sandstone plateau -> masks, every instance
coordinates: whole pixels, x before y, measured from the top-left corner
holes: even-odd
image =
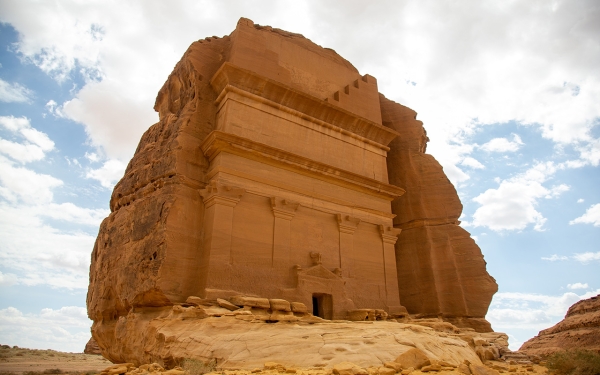
[[[573,349],[585,349],[594,351],[600,353],[600,295],[580,301],[571,306],[563,320],[550,328],[540,331],[538,335],[524,343],[518,351],[531,355],[546,356],[558,351]]]
[[[256,366],[268,359],[289,365],[330,366],[345,360],[362,367],[382,365],[414,347],[432,360],[454,364],[496,358],[506,350],[505,335],[494,333],[484,317],[498,285],[488,273],[480,248],[458,222],[463,205],[439,163],[425,152],[428,138],[414,111],[379,94],[375,77],[360,74],[351,64],[330,49],[322,48],[301,35],[258,25],[242,17],[230,36],[208,38],[192,43],[159,92],[154,107],[160,119],[145,132],[123,178],[116,185],[110,201],[111,213],[102,223],[92,254],[87,305],[94,338],[104,356],[115,362],[129,362],[135,365],[157,362],[170,368],[185,358],[216,359],[224,367]]]

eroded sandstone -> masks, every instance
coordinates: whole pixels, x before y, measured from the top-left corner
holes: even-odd
[[[444,352],[445,339],[460,343],[460,359],[490,355],[456,334],[492,331],[484,317],[497,285],[487,272],[481,251],[458,221],[462,207],[454,188],[433,156],[425,154],[428,137],[415,112],[380,95],[375,77],[364,75],[332,50],[322,48],[302,36],[241,20],[232,35],[193,42],[160,90],[154,105],[160,120],[146,131],[122,179],[115,187],[110,201],[111,214],[102,222],[92,255],[87,303],[93,336],[105,356],[115,362],[174,364],[182,358],[219,358],[222,364],[234,363],[241,354],[247,363],[255,363],[238,348],[253,346],[255,327],[278,333],[282,324],[298,324],[298,332],[344,327],[349,332],[366,329],[364,324],[391,324],[389,328],[410,336],[410,332],[437,332],[429,353]],[[323,357],[323,349],[308,345],[299,359],[331,365],[335,362]],[[371,362],[383,367],[385,361],[370,359],[374,354],[347,348],[354,363]],[[217,345],[229,329],[243,339],[238,347]],[[253,355],[280,352],[271,345],[255,349]],[[392,344],[389,362],[402,352]],[[301,333],[292,344],[303,346]],[[329,321],[344,321],[331,327]],[[398,337],[388,332],[381,337]],[[229,322],[229,328],[216,322]]]
[[[538,335],[527,341],[522,346],[518,351],[530,355],[546,356],[558,351],[573,349],[585,349],[600,352],[600,295],[576,303],[570,307],[564,319],[552,327],[544,330],[540,331]]]

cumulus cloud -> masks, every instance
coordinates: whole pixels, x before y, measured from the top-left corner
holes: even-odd
[[[105,162],[100,168],[96,169],[92,169],[86,173],[86,177],[92,179],[99,181],[102,186],[106,188],[113,188],[115,184],[123,175],[127,165],[120,161],[115,159],[112,159]]]
[[[600,204],[595,204],[590,206],[583,215],[569,222],[570,225],[579,224],[592,224],[596,227],[600,227]]]
[[[93,247],[94,236],[85,231],[97,227],[103,218],[108,215],[108,210],[104,209],[83,208],[69,202],[58,203],[54,201],[54,190],[64,186],[64,182],[49,174],[39,173],[15,163],[28,161],[22,157],[16,157],[9,148],[8,154],[15,160],[8,159],[0,154],[0,211],[0,262],[8,273],[0,273],[0,284],[47,285],[72,289],[87,288],[90,251]],[[0,123],[3,127],[20,136],[21,143],[13,142],[16,146],[23,147],[36,145],[42,153],[39,159],[43,158],[44,151],[53,149],[54,145],[47,135],[32,128],[27,118],[0,117]],[[49,225],[47,219],[52,219],[56,225]],[[79,228],[67,230],[59,228]],[[0,147],[6,144],[0,143]]]
[[[19,102],[24,103],[29,102],[31,97],[33,96],[33,92],[25,87],[17,83],[12,84],[0,79],[0,101],[5,102]]]
[[[14,307],[10,307],[0,310],[0,330],[4,341],[22,347],[41,349],[51,348],[67,352],[81,352],[90,336],[91,321],[87,317],[86,308],[76,306],[66,306],[59,309],[44,308],[38,313],[24,313]]]
[[[465,157],[461,163],[462,165],[475,169],[485,169],[485,166],[477,160],[471,157]]]
[[[11,141],[0,138],[0,152],[19,162],[24,163],[40,160],[45,157],[45,153],[54,149],[54,142],[44,133],[36,129],[31,127],[30,120],[24,117],[17,118],[13,116],[0,116],[0,125],[11,132],[11,133],[24,141],[23,143]]]
[[[551,188],[548,188],[542,185],[556,172],[557,168],[551,161],[547,163],[539,163],[528,170],[512,178],[500,181],[498,188],[487,190],[472,200],[480,205],[473,215],[472,226],[484,226],[496,231],[525,229],[528,225],[533,224],[535,230],[542,231],[546,218],[537,209],[538,201],[542,198],[551,199],[570,189],[567,185],[562,184]]]
[[[576,283],[572,284],[568,284],[567,287],[570,289],[585,289],[589,288],[588,284],[586,283]]]
[[[485,151],[490,152],[515,152],[524,144],[521,139],[517,134],[513,134],[513,140],[511,141],[506,138],[495,138],[484,144],[480,148]]]
[[[595,261],[600,260],[600,251],[598,252],[592,252],[578,253],[573,256],[573,259],[583,263],[588,263],[592,261]]]
[[[600,50],[588,45],[596,45],[599,28],[596,18],[599,6],[593,2],[544,1],[540,0],[489,5],[474,1],[442,4],[432,1],[381,1],[376,4],[310,1],[291,4],[272,1],[257,3],[239,1],[210,3],[181,0],[164,5],[140,1],[123,4],[109,1],[80,3],[66,0],[59,7],[53,3],[35,2],[4,2],[0,8],[0,18],[14,26],[20,34],[17,52],[59,80],[81,70],[87,82],[72,100],[61,104],[64,115],[84,125],[93,145],[103,149],[109,159],[128,160],[142,132],[157,119],[152,107],[155,94],[174,65],[191,42],[204,36],[229,34],[241,15],[259,22],[301,33],[321,45],[334,48],[362,71],[379,77],[380,90],[389,97],[419,111],[432,140],[429,149],[442,163],[452,182],[466,181],[469,175],[458,167],[465,155],[450,143],[465,145],[467,136],[482,125],[513,121],[541,128],[543,136],[557,143],[578,145],[583,161],[598,163],[600,148],[590,132],[600,114],[600,108],[596,104],[600,89]],[[519,140],[513,136],[513,140],[503,139],[486,144],[490,150],[508,152],[520,146]],[[463,166],[477,168],[469,160]],[[369,28],[355,27],[367,23]]]
[[[586,299],[594,296],[600,293],[599,289],[579,295],[573,292],[568,292],[558,296],[527,293],[501,292],[495,294],[486,318],[492,325],[496,331],[513,330],[537,331],[548,328],[563,319],[569,307],[581,299]],[[517,350],[522,342],[511,342],[510,349]]]

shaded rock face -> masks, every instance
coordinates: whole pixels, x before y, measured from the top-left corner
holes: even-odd
[[[540,331],[538,335],[524,343],[519,350],[529,355],[533,355],[546,356],[558,351],[570,349],[583,349],[592,350],[600,353],[600,295],[589,299],[583,300],[576,303],[570,307],[564,319],[553,327]]]
[[[455,189],[444,173],[440,164],[430,155],[424,154],[428,138],[421,122],[416,119],[416,111],[391,101],[382,96],[380,100],[383,123],[401,134],[391,142],[387,158],[389,183],[406,188],[406,194],[392,202],[392,210],[395,215],[394,227],[401,228],[402,232],[396,245],[396,257],[401,300],[409,313],[425,316],[440,316],[460,327],[472,327],[481,332],[492,331],[490,324],[484,318],[493,295],[497,290],[497,283],[486,271],[486,265],[480,249],[467,231],[460,227],[458,219],[462,212],[462,206]]]
[[[93,338],[89,338],[91,339],[86,343],[84,350],[84,353],[87,354],[101,355],[102,354],[100,348],[96,342]]]
[[[129,361],[140,348],[155,354],[165,340],[149,321],[165,319],[164,311],[190,300],[234,305],[239,296],[258,301],[284,301],[326,319],[377,320],[417,314],[421,317],[441,317],[459,327],[469,327],[484,333],[492,329],[484,317],[497,284],[487,273],[481,251],[458,222],[462,207],[455,190],[433,157],[425,153],[427,138],[415,112],[378,94],[376,78],[360,74],[347,60],[297,34],[254,24],[242,18],[230,36],[200,40],[190,46],[159,92],[154,106],[160,120],[145,132],[122,180],[115,186],[110,202],[111,214],[102,222],[92,255],[87,304],[93,335],[104,355],[115,361]]]

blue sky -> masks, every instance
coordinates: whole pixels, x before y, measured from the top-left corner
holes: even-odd
[[[100,221],[107,215],[111,190],[122,174],[143,132],[158,119],[152,108],[157,91],[191,42],[208,36],[229,34],[242,15],[258,23],[302,34],[321,46],[333,48],[361,71],[377,77],[381,93],[417,111],[431,140],[427,151],[436,157],[457,189],[464,206],[462,224],[475,237],[499,286],[487,316],[495,330],[510,334],[511,349],[560,320],[574,301],[600,294],[600,32],[600,4],[593,1],[517,1],[511,2],[365,1],[169,1],[15,1],[4,0],[0,5],[0,344],[81,352],[90,335],[85,309],[90,254]]]

